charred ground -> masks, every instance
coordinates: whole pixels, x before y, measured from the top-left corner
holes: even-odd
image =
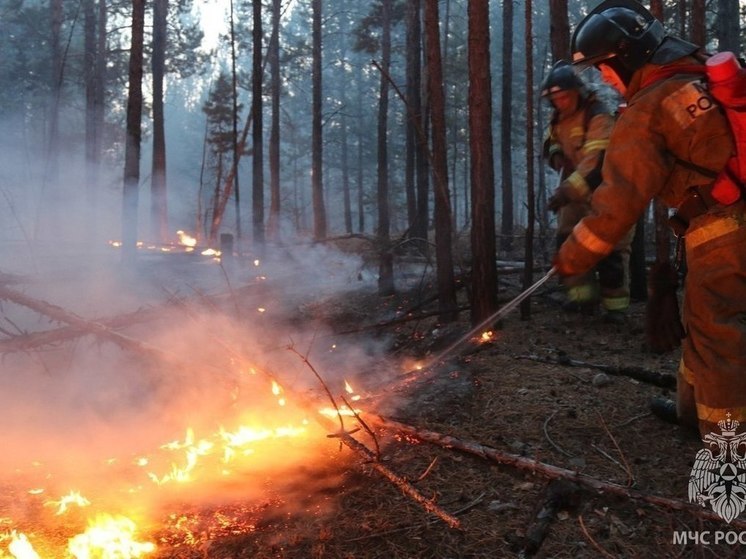
[[[160,557],[269,558],[358,558],[555,557],[560,558],[741,557],[739,545],[701,546],[673,542],[675,532],[743,530],[737,525],[706,519],[692,511],[601,492],[566,481],[551,481],[539,471],[502,465],[469,453],[422,442],[394,430],[371,424],[381,449],[380,460],[461,521],[461,529],[453,529],[426,512],[341,444],[329,460],[329,471],[308,471],[307,501],[288,502],[279,486],[277,501],[262,504],[255,529],[246,534],[216,535],[200,549],[171,549]],[[581,316],[562,312],[556,282],[552,282],[531,299],[531,318],[523,321],[516,311],[497,325],[492,342],[465,344],[429,373],[411,375],[382,387],[372,380],[370,390],[384,396],[369,400],[380,414],[411,426],[451,436],[629,488],[640,493],[686,503],[689,473],[702,441],[679,428],[661,421],[648,413],[648,403],[654,395],[669,394],[680,354],[655,355],[646,350],[643,333],[645,302],[633,302],[626,326],[605,323],[601,316]],[[393,355],[420,360],[437,354],[471,329],[466,311],[455,324],[440,325],[425,304],[429,291],[421,284],[416,289],[383,299],[369,289],[321,300],[301,307],[299,320],[324,320],[345,338],[386,340]],[[516,275],[502,274],[500,300],[506,302],[520,292]],[[376,448],[371,437],[362,430],[355,435],[371,448]],[[653,383],[632,377],[652,373]],[[198,513],[208,519],[219,512],[202,510]],[[369,371],[370,379],[378,378],[380,371]]]

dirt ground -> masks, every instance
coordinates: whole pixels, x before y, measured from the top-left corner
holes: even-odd
[[[557,280],[551,280],[531,298],[531,318],[523,321],[517,309],[498,323],[489,342],[470,338],[453,348],[471,329],[466,308],[455,323],[438,324],[433,289],[421,274],[398,270],[397,294],[382,298],[376,293],[374,281],[360,281],[360,288],[297,302],[269,287],[261,289],[262,300],[283,301],[297,325],[316,321],[330,327],[341,344],[378,343],[398,363],[432,362],[429,368],[391,376],[383,383],[380,371],[360,372],[364,424],[348,419],[345,428],[372,453],[367,457],[330,438],[326,459],[300,468],[292,481],[267,477],[261,499],[198,505],[186,498],[177,515],[167,516],[150,534],[158,546],[154,559],[371,559],[540,557],[545,558],[732,558],[744,556],[738,535],[746,532],[746,522],[737,518],[730,525],[688,502],[687,483],[701,439],[648,413],[651,397],[670,393],[680,354],[654,355],[646,350],[643,331],[645,302],[633,302],[625,325],[608,324],[602,317],[563,313]],[[195,264],[172,258],[168,268],[147,264],[152,278],[169,280],[171,293],[176,289],[173,278],[192,282]],[[475,452],[429,443],[391,426],[391,421],[456,439]],[[383,476],[392,471],[430,505],[458,521],[454,528]],[[520,293],[518,273],[500,271],[500,305]],[[716,532],[735,534],[736,543],[714,545]],[[681,534],[709,534],[708,543],[694,542]],[[465,286],[459,289],[459,305],[469,305]],[[1,491],[11,502],[15,494]]]
[[[703,446],[700,438],[650,415],[647,405],[653,396],[672,393],[665,385],[675,377],[679,354],[654,355],[646,350],[643,329],[645,302],[633,302],[626,326],[606,323],[600,315],[588,317],[562,312],[557,282],[552,280],[531,299],[531,320],[523,320],[517,310],[500,322],[491,341],[479,344],[472,340],[451,352],[427,373],[411,374],[384,387],[367,387],[378,396],[367,401],[374,411],[393,420],[559,468],[634,491],[634,498],[598,491],[572,481],[552,481],[540,471],[506,465],[472,454],[421,441],[371,421],[368,427],[375,432],[381,463],[410,482],[421,494],[458,519],[460,526],[454,529],[409,498],[358,455],[341,445],[328,463],[329,471],[308,471],[308,503],[287,503],[283,487],[276,487],[277,497],[256,507],[195,511],[195,524],[214,525],[215,514],[245,524],[247,518],[257,518],[249,533],[214,534],[197,547],[163,549],[161,558],[358,558],[362,559],[547,557],[560,558],[625,558],[742,557],[743,549],[738,543],[717,545],[676,539],[675,533],[743,531],[743,524],[706,519],[687,503],[687,484],[696,453]],[[401,358],[425,359],[440,354],[471,329],[466,311],[455,324],[439,325],[435,316],[427,316],[434,306],[422,305],[427,289],[405,292],[383,299],[369,290],[316,302],[303,308],[307,316],[327,320],[341,336],[389,339],[391,353]],[[519,292],[517,274],[501,275],[500,302],[505,303]],[[657,385],[619,373],[632,371],[652,372]],[[363,429],[354,435],[371,449],[375,444]],[[672,501],[657,505],[639,495],[658,496]]]

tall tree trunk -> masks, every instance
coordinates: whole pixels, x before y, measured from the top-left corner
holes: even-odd
[[[553,61],[570,58],[570,29],[568,11],[568,0],[549,0],[550,20],[550,40],[552,57]]]
[[[97,57],[96,46],[96,25],[95,0],[85,0],[83,7],[84,15],[84,69],[85,91],[85,137],[86,215],[87,236],[89,241],[96,236],[97,227],[95,207],[96,193],[96,185],[98,181],[99,162],[98,149],[99,142],[96,118],[96,61]]]
[[[352,219],[350,174],[349,161],[349,126],[347,114],[347,109],[349,101],[348,91],[348,77],[351,67],[347,52],[346,43],[343,43],[340,53],[340,60],[343,69],[342,71],[344,79],[340,80],[339,101],[343,109],[340,120],[340,136],[341,147],[340,162],[342,177],[343,212],[345,232],[351,235],[353,231]],[[346,18],[342,18],[340,25],[340,31],[343,36],[348,36],[348,27]]]
[[[406,95],[409,114],[405,126],[405,186],[408,222],[411,236],[417,238],[417,202],[415,185],[416,175],[416,155],[415,151],[418,140],[417,133],[419,114],[418,108],[420,104],[419,100],[420,92],[419,76],[420,52],[420,5],[418,0],[414,0],[407,3],[406,10]]]
[[[59,151],[60,147],[59,128],[59,112],[62,90],[64,61],[61,43],[61,32],[63,20],[63,0],[50,0],[49,5],[50,26],[49,45],[49,51],[51,62],[51,69],[49,77],[50,95],[48,113],[48,123],[46,152],[44,156],[45,165],[42,186],[42,196],[39,202],[39,209],[42,213],[35,226],[36,235],[46,232],[53,234],[59,230],[60,220],[58,209],[62,201],[59,180]]]
[[[706,36],[706,25],[705,0],[692,0],[691,27],[690,40],[697,45],[706,45],[707,41]]]
[[[280,211],[281,207],[280,184],[280,96],[281,92],[279,48],[279,35],[281,12],[281,0],[272,0],[272,31],[269,48],[269,56],[271,67],[271,102],[272,108],[269,152],[270,180],[270,207],[268,225],[268,233],[271,239],[278,240],[280,233]]]
[[[492,126],[492,104],[490,58],[489,0],[469,0],[468,7],[469,129],[471,163],[471,223],[472,280],[471,323],[475,325],[481,323],[497,310],[497,287],[494,172]]]
[[[165,68],[165,55],[167,47],[167,28],[168,0],[154,0],[153,7],[153,33],[151,63],[152,67],[153,99],[153,134],[151,188],[151,213],[150,234],[152,240],[165,242],[168,236],[166,164],[166,150],[164,112],[163,87]]]
[[[322,129],[322,0],[312,0],[312,87],[313,91],[312,110],[312,199],[314,223],[313,235],[315,240],[324,240],[327,235],[327,222],[323,188],[322,171],[322,150],[323,146]]]
[[[210,233],[210,242],[215,243],[217,237],[225,207],[232,191],[234,195],[235,213],[235,228],[237,238],[241,239],[242,231],[239,174],[238,169],[240,158],[243,151],[250,121],[254,113],[250,111],[248,122],[244,128],[241,141],[238,137],[238,88],[237,84],[238,78],[236,46],[234,0],[230,0],[230,35],[231,57],[232,95],[232,146],[233,150],[232,169],[226,182],[223,194],[214,210]]]
[[[263,78],[262,55],[262,42],[263,36],[261,10],[262,4],[258,1],[252,2],[253,10],[253,34],[252,93],[252,118],[253,122],[252,137],[252,225],[253,239],[255,246],[261,247],[265,243],[264,226],[264,189],[263,166],[263,101],[262,92]]]
[[[392,0],[382,0],[382,15],[381,64],[382,70],[380,78],[377,138],[378,153],[377,162],[377,197],[378,219],[377,233],[380,254],[379,265],[378,291],[380,295],[389,295],[395,292],[393,273],[393,256],[390,245],[390,227],[388,177],[388,149],[387,139],[388,101],[389,83],[387,77],[389,73],[391,54],[391,8]]]
[[[718,50],[723,51],[730,51],[738,53],[742,52],[739,40],[741,34],[740,23],[739,4],[743,4],[737,0],[718,0],[717,5],[717,16],[716,35],[718,42]]]
[[[438,0],[425,0],[424,9],[424,21],[427,47],[428,89],[431,105],[433,181],[435,209],[434,213],[437,278],[439,301],[439,319],[444,322],[450,322],[458,317],[452,253],[452,224],[447,170],[445,110],[439,28]]]
[[[512,85],[514,77],[512,68],[513,34],[513,0],[504,0],[503,5],[503,30],[502,53],[503,64],[502,75],[501,160],[502,204],[501,236],[500,249],[505,252],[511,251],[513,247],[513,222],[512,144],[511,140],[512,130]]]
[[[363,149],[364,136],[363,131],[363,92],[361,87],[357,87],[357,92],[357,155],[357,201],[358,223],[358,233],[365,233],[365,224],[364,201],[365,196],[363,164],[364,164]],[[363,75],[362,64],[356,64],[356,83],[362,83]]]
[[[127,261],[134,259],[136,252],[138,222],[137,218],[138,210],[138,194],[140,174],[141,122],[143,102],[142,87],[145,0],[132,0],[132,17],[128,94],[126,119],[125,161],[123,187],[122,240],[123,258]]]
[[[531,0],[525,0],[525,47],[526,81],[526,158],[527,174],[526,178],[527,204],[527,223],[525,239],[524,260],[523,288],[527,289],[533,282],[533,250],[535,211],[534,182],[534,110],[533,45],[533,33],[532,4]],[[530,309],[530,299],[526,299],[521,304],[521,316],[523,320],[529,319],[531,314]]]

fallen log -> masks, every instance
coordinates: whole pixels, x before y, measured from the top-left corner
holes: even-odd
[[[516,358],[570,367],[578,367],[596,369],[614,376],[624,376],[659,387],[671,389],[676,389],[676,379],[675,375],[650,370],[639,367],[627,366],[618,366],[587,362],[570,358],[566,355],[562,355],[556,358],[533,355],[521,355]]]
[[[76,326],[65,320],[61,320],[68,325],[44,331],[22,334],[0,340],[0,353],[6,353],[32,350],[48,345],[73,339],[93,332],[87,327]],[[111,317],[89,320],[85,322],[98,324],[110,330],[124,328],[141,323],[156,320],[188,303],[189,300],[176,303],[172,301],[159,306],[142,308],[132,312]],[[230,297],[235,297],[242,293],[247,288],[240,288],[237,292],[210,296],[202,295],[198,299],[210,302],[219,302]],[[42,301],[34,300],[38,308],[32,309],[47,315],[42,309],[48,309],[52,306]],[[8,301],[15,297],[17,302],[21,305],[18,292],[8,292]]]
[[[379,416],[364,413],[364,418],[370,424],[411,436],[419,440],[440,446],[447,449],[453,449],[468,453],[490,461],[540,475],[553,480],[564,479],[597,492],[645,502],[658,507],[679,511],[684,511],[703,519],[722,523],[723,519],[714,512],[697,505],[682,500],[650,494],[611,482],[601,480],[576,471],[559,467],[526,457],[507,453],[474,441],[464,440],[445,434],[419,428]],[[732,528],[746,529],[746,521],[735,519],[728,526]]]

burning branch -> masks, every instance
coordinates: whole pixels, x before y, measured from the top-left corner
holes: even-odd
[[[341,412],[326,382],[312,364],[306,355],[301,354],[292,346],[287,349],[298,355],[309,368],[320,383],[335,408],[340,424],[340,430],[329,436],[337,437],[349,448],[357,453],[377,471],[392,483],[405,495],[409,497],[427,511],[441,519],[451,528],[460,528],[460,521],[454,516],[442,509],[432,500],[426,497],[404,478],[381,463],[379,456],[352,436],[350,432],[345,430]],[[317,413],[313,415],[324,428],[332,430],[331,420]],[[353,410],[355,416],[368,433],[374,434],[357,412]]]

